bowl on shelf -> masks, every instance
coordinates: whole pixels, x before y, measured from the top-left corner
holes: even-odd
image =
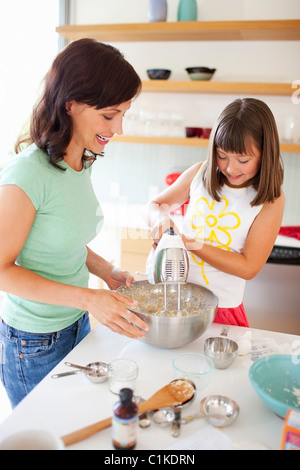
[[[186,127],[186,137],[191,138],[189,137],[194,137],[198,138],[202,137],[202,133],[203,129],[202,127]]]
[[[249,370],[249,379],[254,389],[263,402],[268,408],[284,419],[289,409],[295,409],[300,410],[300,369],[299,364],[300,360],[300,356],[292,355],[273,355],[263,357],[255,361],[251,366]]]
[[[209,138],[212,130],[212,128],[203,128],[202,131],[202,138],[207,139]]]
[[[215,68],[211,68],[199,66],[194,66],[196,67],[189,67],[185,69],[187,72],[191,80],[210,80],[213,76],[216,70]]]
[[[188,138],[198,138],[209,139],[212,129],[212,128],[192,127],[186,127],[185,130],[187,139]]]
[[[171,70],[165,69],[147,69],[147,73],[149,78],[152,80],[166,80],[169,78],[171,74]]]

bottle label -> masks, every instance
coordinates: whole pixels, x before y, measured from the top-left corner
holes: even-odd
[[[124,448],[128,447],[132,445],[136,442],[137,428],[138,422],[137,415],[129,419],[122,419],[114,416],[112,422],[112,438],[115,443],[120,447],[124,447]]]

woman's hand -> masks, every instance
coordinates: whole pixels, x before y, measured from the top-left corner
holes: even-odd
[[[89,272],[97,276],[106,282],[110,289],[115,290],[119,287],[125,284],[129,288],[134,280],[134,277],[127,271],[125,271],[115,266],[94,252],[87,246],[87,258],[86,262]]]
[[[123,285],[126,285],[126,287],[130,287],[133,281],[134,281],[134,277],[127,271],[122,270],[119,268],[115,267],[114,266],[112,270],[109,274],[104,280],[107,284],[110,289],[114,290]]]
[[[148,325],[132,312],[125,307],[133,308],[137,305],[136,301],[122,295],[118,292],[104,289],[98,290],[89,290],[90,295],[88,308],[87,309],[98,321],[111,330],[117,333],[133,338],[145,338],[145,332],[149,331]]]

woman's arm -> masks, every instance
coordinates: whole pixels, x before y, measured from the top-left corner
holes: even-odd
[[[187,249],[191,251],[197,256],[215,268],[232,275],[248,280],[256,276],[266,262],[274,245],[277,236],[279,231],[283,215],[285,195],[282,192],[281,196],[272,203],[265,203],[260,212],[255,219],[249,231],[245,245],[241,253],[228,252],[201,242],[195,242],[195,240],[191,240],[184,236],[182,238],[186,245]]]
[[[129,288],[134,280],[134,277],[127,271],[122,270],[119,268],[113,265],[87,247],[88,253],[86,262],[89,272],[95,275],[100,278],[106,282],[110,289],[116,289],[124,284]]]
[[[15,185],[0,186],[0,290],[34,301],[72,307],[88,311],[102,323],[112,330],[130,337],[144,337],[142,330],[148,330],[148,326],[135,315],[124,308],[124,304],[132,307],[135,302],[117,292],[77,287],[56,282],[45,278],[31,271],[19,266],[15,262],[29,234],[35,218],[35,209],[30,199],[22,189]]]

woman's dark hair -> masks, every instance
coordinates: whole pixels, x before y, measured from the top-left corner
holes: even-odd
[[[35,106],[32,113],[30,127],[28,135],[20,136],[15,146],[15,151],[19,153],[22,143],[35,143],[39,148],[48,153],[50,159],[50,163],[59,168],[58,162],[64,159],[66,149],[72,137],[72,121],[66,110],[66,102],[72,100],[79,102],[98,109],[120,104],[128,101],[138,95],[141,89],[141,81],[134,69],[125,59],[121,52],[113,46],[101,43],[93,39],[86,39],[76,40],[66,47],[55,59],[51,68],[46,76],[44,91],[40,99]]]
[[[249,183],[257,190],[257,194],[251,204],[253,206],[260,205],[266,202],[271,202],[280,196],[284,173],[282,159],[280,153],[280,145],[276,123],[273,114],[267,105],[262,101],[252,98],[236,99],[225,108],[217,120],[211,135],[209,151],[209,156],[205,166],[203,177],[203,181],[209,193],[215,201],[220,201],[220,197],[221,189],[226,180],[225,176],[218,170],[217,163],[217,147],[227,152],[242,154],[251,153],[253,143],[261,153],[260,169],[256,175]]]

